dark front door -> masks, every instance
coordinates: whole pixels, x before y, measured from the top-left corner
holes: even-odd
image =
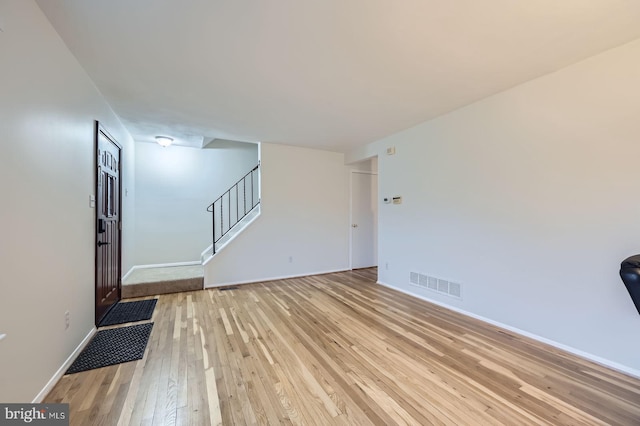
[[[97,123],[96,130],[97,175],[96,208],[96,323],[97,325],[111,307],[120,300],[121,270],[121,238],[120,221],[121,209],[120,182],[121,148],[117,142]]]

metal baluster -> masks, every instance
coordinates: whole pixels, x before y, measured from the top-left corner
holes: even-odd
[[[211,216],[212,218],[211,229],[213,232],[213,254],[216,254],[216,211],[215,207],[213,208],[211,210]],[[215,206],[215,203],[213,203],[214,205]]]
[[[257,175],[253,174],[261,167],[259,162],[253,169],[231,187],[206,209],[212,213],[212,229],[213,247],[212,251],[214,255],[216,252],[215,244],[227,233],[243,218],[247,215],[247,187],[246,178],[251,179],[251,205],[249,210],[253,210],[260,202],[259,196],[256,202],[256,190],[254,182]],[[232,222],[231,215],[231,193],[235,187],[236,196],[236,220]],[[216,239],[216,203],[220,202],[220,236]],[[244,208],[242,218],[239,213],[240,206],[239,193],[239,185],[242,181],[243,187],[243,202]],[[227,195],[228,230],[224,231],[224,196]]]
[[[254,192],[253,175],[253,169],[251,172],[251,201],[252,209],[254,206]]]

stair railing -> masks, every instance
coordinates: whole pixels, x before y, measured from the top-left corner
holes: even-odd
[[[207,211],[212,213],[212,220],[213,230],[212,234],[213,246],[213,254],[216,254],[216,243],[226,235],[245,217],[260,203],[259,190],[259,171],[260,162],[255,167],[241,178],[210,205],[207,207]]]

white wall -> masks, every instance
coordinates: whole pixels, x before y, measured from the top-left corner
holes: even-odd
[[[403,205],[380,205],[379,278],[381,282],[524,331],[586,353],[638,375],[640,371],[640,317],[618,275],[620,261],[640,251],[640,118],[640,41],[635,41],[426,123],[394,135],[351,153],[348,160],[379,153],[380,197],[403,195]],[[463,300],[457,300],[409,285],[410,270],[463,283]],[[387,146],[396,146],[397,154],[389,157],[383,152]]]
[[[254,281],[348,269],[348,169],[344,164],[344,155],[339,153],[263,143],[261,147],[262,190],[261,213],[257,220],[211,260],[205,267],[205,286],[211,286]]]
[[[124,199],[124,267],[131,264],[130,235],[132,231],[131,202],[133,181],[132,140],[88,77],[59,38],[33,1],[0,1],[3,32],[0,32],[0,141],[2,148],[0,159],[0,269],[2,276],[0,303],[0,333],[7,333],[7,338],[0,342],[0,402],[30,402],[35,398],[94,326],[94,236],[95,210],[89,207],[89,196],[94,193],[95,178],[94,161],[94,120],[100,120],[109,132],[124,146],[123,187],[130,189],[128,198]],[[67,309],[71,315],[70,329],[65,330],[64,314]]]
[[[200,260],[200,254],[212,243],[212,215],[206,211],[207,206],[227,190],[258,163],[258,144],[216,141],[204,149],[175,146],[164,148],[156,144],[136,142],[136,198],[135,211],[137,224],[135,238],[136,246],[135,259],[136,265],[170,263]]]

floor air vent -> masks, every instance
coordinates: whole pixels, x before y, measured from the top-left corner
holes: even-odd
[[[430,276],[415,272],[410,272],[410,282],[412,285],[424,288],[443,294],[460,299],[462,299],[462,284]]]

